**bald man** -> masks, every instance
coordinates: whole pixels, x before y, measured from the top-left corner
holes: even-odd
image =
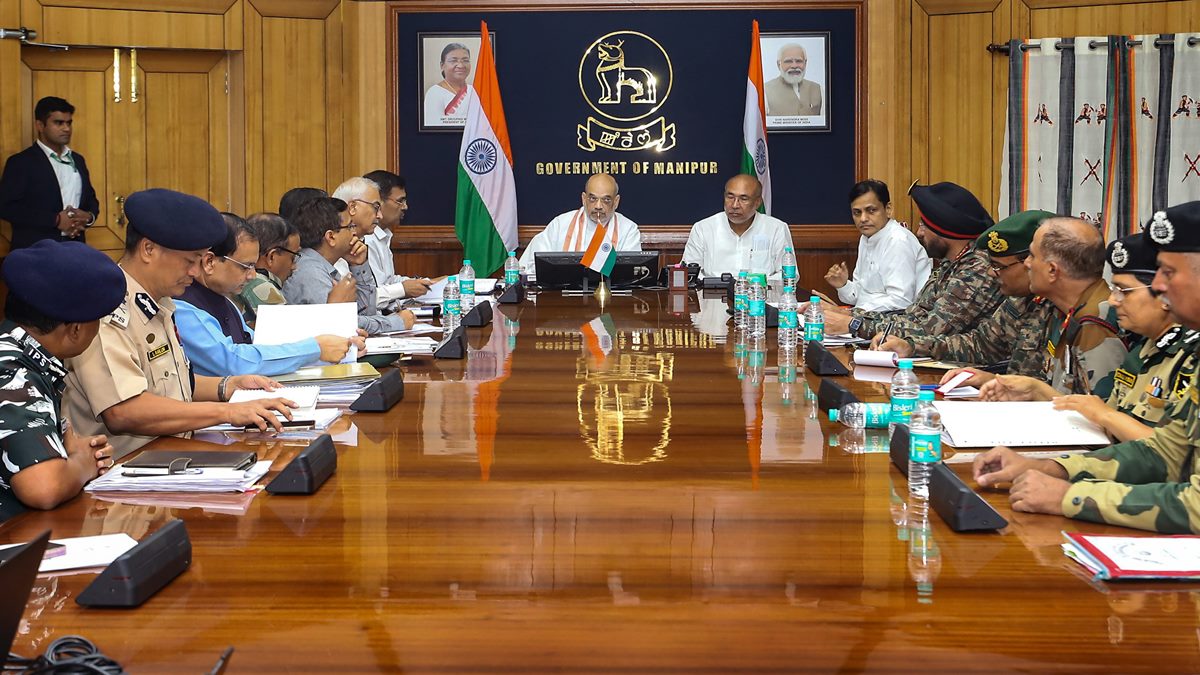
[[[762,185],[754,176],[740,174],[728,180],[725,186],[723,210],[694,224],[685,247],[683,262],[700,264],[702,277],[719,277],[724,271],[735,275],[743,269],[766,272],[771,278],[779,278],[785,249],[793,246],[790,231],[783,221],[757,211],[762,202]],[[763,256],[758,262],[752,260],[751,251],[761,251]]]
[[[615,179],[609,174],[595,174],[589,178],[581,195],[581,208],[563,213],[552,220],[544,230],[531,239],[520,259],[521,272],[533,273],[535,252],[561,252],[584,251],[599,227],[616,251],[641,251],[641,235],[636,223],[616,211],[620,202],[619,187]]]

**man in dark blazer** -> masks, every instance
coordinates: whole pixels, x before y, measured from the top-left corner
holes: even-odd
[[[35,116],[36,143],[7,159],[0,182],[0,217],[12,224],[12,249],[24,248],[42,239],[82,240],[84,229],[94,222],[99,212],[99,203],[83,156],[67,147],[71,139],[74,108],[67,100],[56,97],[45,97],[36,103]]]

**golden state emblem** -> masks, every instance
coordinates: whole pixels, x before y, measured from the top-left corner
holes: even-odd
[[[1005,240],[1000,238],[997,232],[993,231],[989,233],[987,246],[990,251],[994,253],[1003,253],[1008,250],[1009,246]]]
[[[674,73],[668,54],[657,41],[645,34],[633,31],[616,31],[600,37],[585,50],[579,66],[579,82],[581,93],[591,108],[608,123],[589,116],[586,122],[577,126],[578,146],[585,151],[594,151],[597,147],[614,150],[633,151],[647,149],[668,150],[675,146],[675,126],[661,116],[648,122],[627,126],[614,123],[636,123],[654,115],[669,97]]]

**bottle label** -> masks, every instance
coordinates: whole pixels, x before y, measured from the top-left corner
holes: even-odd
[[[891,416],[891,407],[889,404],[875,403],[870,403],[864,405],[865,427],[870,428],[884,428],[888,427]]]
[[[747,311],[749,307],[749,300],[747,295],[743,294],[735,295],[734,306],[735,311]]]
[[[782,278],[785,280],[793,280],[797,278],[797,269],[795,265],[782,265]]]
[[[942,456],[940,433],[912,433],[910,437],[910,461],[922,463],[932,463],[940,461]]]
[[[823,341],[824,335],[824,323],[819,323],[805,322],[805,342],[812,341]]]
[[[515,285],[519,282],[519,270],[505,270],[505,282],[506,286],[510,286]]]
[[[798,314],[794,309],[790,311],[783,311],[779,312],[778,329],[795,329],[799,327]]]
[[[796,370],[794,366],[790,366],[780,365],[778,371],[778,381],[781,383],[791,383],[796,381]]]
[[[454,298],[446,298],[444,301],[443,313],[450,315],[457,315],[461,314],[461,304],[460,299]]]
[[[459,281],[460,295],[475,295],[475,284],[474,280],[464,280],[460,279]]]
[[[765,301],[760,299],[749,300],[749,316],[756,317],[765,316]]]
[[[763,366],[765,363],[766,352],[755,350],[749,351],[749,366],[756,367]]]
[[[908,424],[912,414],[916,407],[918,402],[918,398],[905,398],[891,397],[891,423],[898,424]]]

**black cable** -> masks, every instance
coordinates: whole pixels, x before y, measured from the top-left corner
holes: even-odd
[[[45,654],[33,659],[23,658],[10,653],[8,663],[4,666],[5,671],[16,672],[29,675],[46,673],[121,675],[125,672],[118,662],[106,656],[90,641],[80,636],[68,635],[54,640],[47,648]]]

